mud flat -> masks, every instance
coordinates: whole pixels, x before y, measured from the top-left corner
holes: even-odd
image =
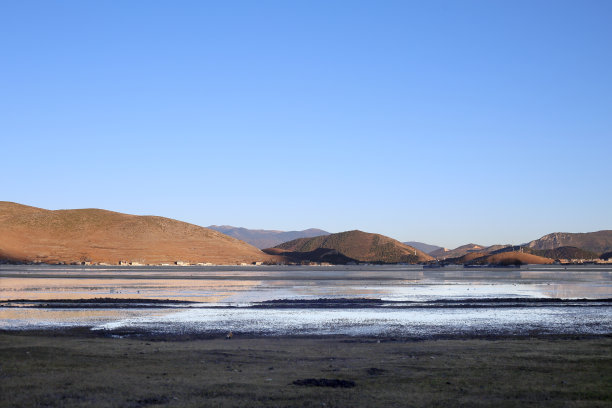
[[[165,337],[124,333],[124,337],[82,329],[0,332],[0,407],[62,406],[131,407],[165,406],[188,407],[213,406],[290,407],[491,406],[499,407],[550,406],[604,407],[612,404],[612,336],[567,336],[463,338],[448,340],[413,341],[396,338],[342,337],[250,337],[237,335],[229,341],[220,336],[196,339],[178,334]]]

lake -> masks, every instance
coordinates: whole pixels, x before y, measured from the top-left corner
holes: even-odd
[[[612,331],[612,266],[524,266],[520,268],[493,268],[471,269],[452,267],[430,269],[409,265],[378,266],[374,265],[322,267],[298,266],[115,267],[0,265],[0,330],[73,327],[89,327],[94,330],[138,329],[152,332],[179,333],[187,332],[216,333],[231,331],[272,335],[312,335],[325,334],[420,337],[444,335],[557,333],[562,334],[606,334]],[[111,303],[100,304],[96,298],[116,299]],[[319,299],[331,299],[323,305]],[[85,303],[78,299],[92,299]]]

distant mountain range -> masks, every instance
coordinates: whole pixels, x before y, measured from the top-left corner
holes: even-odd
[[[183,262],[196,263],[230,264],[260,262],[273,258],[251,245],[213,230],[167,218],[154,216],[138,216],[96,209],[59,210],[53,211],[7,202],[0,202],[0,260],[27,262],[58,263],[88,262],[116,264],[121,261],[153,264]]]
[[[411,246],[428,254],[430,254],[435,251],[441,249],[443,249],[443,247],[438,246],[415,241],[411,241],[407,242],[404,242],[404,244]]]
[[[430,252],[430,255],[440,260],[452,260],[460,263],[471,262],[479,258],[502,253],[515,252],[537,256],[551,260],[562,259],[597,259],[601,254],[604,259],[603,253],[612,251],[612,229],[586,233],[551,233],[521,246],[503,245],[494,245],[487,247],[475,244],[467,244],[451,250],[443,248]]]
[[[345,263],[350,261],[376,263],[417,263],[432,260],[433,258],[420,250],[383,235],[368,233],[357,230],[349,231],[311,238],[301,238],[281,244],[275,247],[263,250],[269,254],[283,256],[300,262],[308,256],[310,261],[325,262],[325,257],[332,258],[339,257]]]
[[[220,226],[216,225],[212,225],[207,228],[213,229],[222,233],[241,240],[261,249],[273,247],[282,243],[300,238],[309,238],[318,236],[329,235],[329,232],[319,229],[312,228],[300,231],[281,231],[275,230],[249,229],[224,225]]]
[[[442,261],[460,263],[549,263],[557,259],[604,259],[612,257],[612,229],[587,233],[551,233],[521,246],[503,245],[484,246],[470,243],[451,250],[418,242],[402,243],[386,236],[356,230],[333,234],[318,229],[300,231],[251,230],[237,227],[212,225],[210,229],[163,217],[130,215],[99,209],[58,210],[54,211],[8,202],[0,202],[0,262],[79,263],[83,262],[116,264],[121,261],[146,264],[173,263],[198,263],[231,264],[264,262],[285,263],[310,261],[336,263],[362,262],[375,263],[415,263],[428,262],[435,258]],[[267,247],[263,252],[256,247]]]

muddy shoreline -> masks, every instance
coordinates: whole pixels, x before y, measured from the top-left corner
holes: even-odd
[[[612,334],[612,299],[529,299],[518,298],[442,300],[418,302],[390,302],[379,299],[346,298],[295,299],[255,302],[251,304],[213,305],[178,300],[98,298],[94,299],[13,300],[0,303],[0,329],[9,332],[83,333],[89,331],[111,336],[128,336],[152,338],[183,338],[190,339],[221,338],[230,332],[246,338],[269,337],[287,338],[348,337],[352,338],[445,339],[523,338],[537,336],[599,336]]]
[[[576,340],[599,339],[612,339],[612,333],[601,334],[585,333],[576,334],[546,333],[535,330],[527,334],[501,334],[493,332],[475,331],[471,333],[451,333],[426,336],[378,335],[364,335],[356,336],[340,334],[272,334],[264,332],[248,332],[232,331],[232,340],[276,339],[283,340],[315,339],[324,340],[330,340],[347,343],[417,342],[445,340],[482,340],[495,341],[518,340]],[[216,330],[206,331],[184,331],[178,332],[151,330],[143,328],[97,329],[85,326],[77,327],[57,327],[42,329],[0,329],[0,335],[34,337],[83,338],[128,338],[151,341],[167,341],[222,340],[226,340],[227,331]]]
[[[257,302],[251,302],[247,305],[217,304],[213,306],[207,306],[201,302],[169,299],[131,298],[118,298],[106,297],[104,298],[78,299],[20,299],[0,300],[0,308],[106,308],[164,308],[173,306],[222,309],[224,308],[295,309],[314,309],[327,308],[331,309],[380,308],[486,308],[555,306],[559,307],[598,306],[612,306],[612,298],[598,299],[524,298],[483,298],[445,299],[422,301],[394,301],[371,298],[330,298],[308,299],[280,299]]]

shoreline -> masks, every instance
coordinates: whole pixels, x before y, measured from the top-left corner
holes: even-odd
[[[385,302],[379,299],[345,299],[282,300],[258,302],[248,305],[216,305],[156,299],[122,299],[102,298],[96,299],[24,301],[0,302],[1,330],[8,332],[24,332],[76,333],[93,332],[110,335],[155,338],[172,338],[176,335],[188,338],[221,338],[229,332],[248,338],[300,338],[304,337],[393,338],[408,340],[518,338],[545,336],[612,336],[612,322],[609,317],[612,310],[612,299],[599,300],[529,299],[458,299],[417,302]]]
[[[279,299],[248,302],[241,304],[234,302],[214,302],[210,305],[205,302],[171,299],[104,297],[94,298],[56,299],[0,299],[0,308],[18,308],[65,309],[78,308],[104,309],[123,308],[170,308],[175,307],[183,309],[190,308],[239,309],[374,309],[378,308],[393,309],[471,308],[478,308],[537,307],[541,306],[558,307],[612,306],[612,298],[580,298],[510,297],[445,299],[415,301],[403,301],[384,300],[380,298],[327,298],[305,299]]]
[[[364,335],[328,334],[280,334],[252,331],[248,332],[232,331],[232,340],[254,340],[258,339],[297,340],[328,340],[346,343],[377,343],[392,342],[403,343],[437,341],[447,340],[452,341],[467,341],[471,340],[486,341],[516,341],[541,340],[545,341],[566,340],[579,340],[612,339],[612,332],[606,333],[550,333],[535,331],[527,334],[523,333],[515,334],[474,331],[470,333],[457,333],[435,334],[424,336],[409,336],[398,334]],[[227,330],[193,331],[166,331],[150,330],[140,327],[127,327],[115,329],[100,329],[93,326],[73,326],[71,327],[58,327],[23,329],[0,329],[0,336],[5,335],[9,336],[69,338],[132,339],[138,340],[178,342],[185,341],[210,340],[226,340]]]

